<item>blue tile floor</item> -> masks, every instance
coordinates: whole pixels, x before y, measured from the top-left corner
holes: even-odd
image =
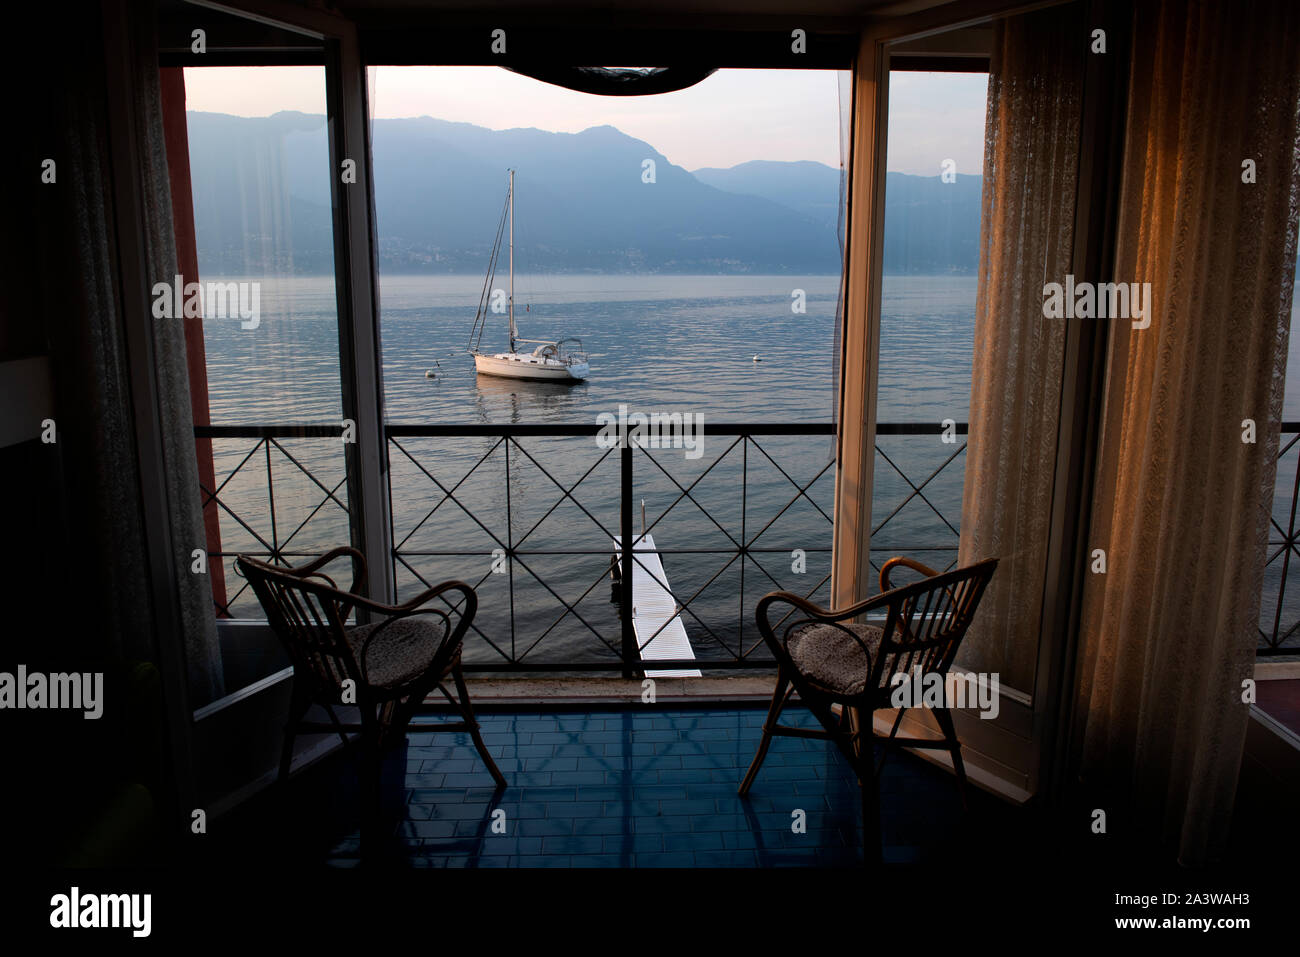
[[[466,734],[412,730],[405,751],[395,753],[386,774],[385,858],[413,867],[704,867],[853,866],[862,863],[859,793],[849,766],[828,741],[776,737],[750,795],[744,800],[735,793],[760,739],[764,708],[713,710],[496,713],[479,714],[485,741],[510,785],[498,793]],[[930,862],[959,852],[966,837],[1015,826],[1015,809],[971,787],[969,810],[963,811],[954,778],[914,757],[895,753],[886,763],[881,786],[885,862]],[[334,831],[326,846],[287,845],[331,865],[348,867],[361,861],[355,773],[346,761],[312,781],[296,782],[299,803],[325,807],[324,817],[294,816],[300,830]],[[784,723],[814,726],[811,714],[794,706],[783,717]]]

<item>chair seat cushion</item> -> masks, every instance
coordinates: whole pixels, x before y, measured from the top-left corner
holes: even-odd
[[[428,616],[414,616],[389,620],[389,625],[379,622],[348,628],[347,639],[356,658],[371,686],[390,689],[402,686],[416,680],[428,669],[445,632],[444,622],[440,619]],[[384,625],[376,638],[365,648],[365,642],[380,625]],[[363,647],[365,651],[364,661],[362,657]]]
[[[835,696],[854,697],[864,692],[871,667],[877,657],[883,636],[881,628],[875,626],[845,622],[838,625],[814,622],[791,631],[787,647],[794,663],[804,677],[818,689]],[[851,630],[861,642],[850,635]]]

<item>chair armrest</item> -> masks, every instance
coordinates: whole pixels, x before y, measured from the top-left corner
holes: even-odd
[[[769,643],[776,641],[775,633],[768,618],[769,608],[774,604],[780,602],[788,604],[802,611],[812,620],[840,627],[838,623],[881,607],[889,607],[888,595],[880,595],[864,600],[842,609],[825,609],[794,593],[782,591],[776,591],[768,594],[761,598],[756,608],[755,617],[761,633]],[[841,629],[852,635],[848,629]],[[784,646],[783,640],[779,643]]]
[[[467,603],[461,617],[472,621],[477,609],[477,596],[475,590],[463,581],[449,580],[426,590],[406,602],[395,605],[384,604],[358,595],[354,596],[354,606],[383,614],[392,617],[400,617],[410,614],[431,599],[451,590],[461,591],[465,596]]]
[[[788,666],[793,667],[787,646],[794,625],[787,626],[783,635],[778,639],[768,616],[770,607],[777,602],[788,604],[804,612],[808,619],[828,625],[846,634],[860,647],[870,666],[875,657],[872,650],[856,632],[844,626],[840,622],[879,608],[890,606],[890,595],[878,595],[842,609],[825,609],[794,593],[779,591],[767,594],[760,599],[755,614],[760,633],[778,661],[785,660]]]
[[[350,592],[357,593],[365,587],[368,576],[367,564],[364,554],[357,549],[350,546],[340,546],[304,565],[292,568],[284,568],[284,572],[299,578],[316,577],[328,581],[332,587],[338,587],[328,575],[318,572],[319,569],[346,555],[353,559],[354,567],[354,577]]]
[[[889,559],[881,569],[879,579],[882,592],[889,592],[893,587],[890,581],[891,573],[895,567],[901,566],[909,568],[928,578],[936,576],[939,572],[916,560],[903,556],[899,556]]]
[[[825,609],[794,593],[782,591],[768,593],[760,600],[756,609],[756,616],[766,616],[767,607],[779,601],[792,605],[815,619],[831,623],[855,617],[863,613],[887,606],[889,602],[883,594],[866,599],[842,609]]]
[[[418,615],[429,614],[439,616],[447,626],[443,637],[430,660],[431,664],[444,654],[445,649],[459,646],[477,611],[477,595],[473,588],[462,581],[449,580],[425,591],[408,601],[398,605],[388,605],[355,595],[351,607],[363,608],[387,616],[369,634],[356,656],[356,663],[364,682],[369,684],[367,661],[368,650],[372,642],[393,622]],[[451,590],[463,592],[465,605],[453,630],[449,614],[440,609],[423,609],[419,607],[431,599]]]

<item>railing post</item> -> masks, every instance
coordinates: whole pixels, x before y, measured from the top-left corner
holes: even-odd
[[[620,538],[622,547],[621,558],[620,613],[621,625],[621,651],[623,662],[623,677],[628,680],[634,677],[634,665],[640,659],[633,621],[633,557],[634,549],[633,528],[632,445],[624,439],[621,450]]]

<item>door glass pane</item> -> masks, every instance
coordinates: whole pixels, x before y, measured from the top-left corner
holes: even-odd
[[[760,644],[752,623],[754,602],[778,584],[826,599],[834,478],[829,429],[810,429],[833,419],[835,328],[840,279],[841,74],[834,71],[721,70],[687,90],[652,96],[604,97],[567,90],[494,68],[374,67],[370,72],[386,413],[391,424],[414,428],[465,424],[466,433],[397,436],[389,446],[397,584],[402,597],[446,578],[463,578],[480,590],[479,619],[466,644],[466,661],[524,668],[529,662],[615,662],[621,628],[608,577],[620,518],[621,460],[585,436],[476,434],[485,425],[592,426],[600,415],[634,412],[703,416],[705,423],[805,423],[808,435],[707,435],[697,457],[680,449],[634,449],[634,532],[642,530],[641,504],[694,655],[739,658]],[[470,347],[490,356],[510,353],[510,303],[526,361],[549,340],[580,336],[589,366],[581,382],[533,381],[481,372]]]
[[[881,425],[914,426],[930,430],[920,434],[878,435],[874,482],[872,560],[877,568],[893,555],[907,554],[941,571],[955,564],[959,537],[966,439],[953,428],[941,433],[945,421],[965,426],[969,407],[977,289],[987,74],[893,71],[890,76],[888,143],[877,422]]]
[[[288,664],[278,641],[263,628],[239,627],[236,621],[265,619],[259,603],[232,563],[239,553],[293,565],[350,540],[345,459],[339,437],[293,438],[280,427],[291,424],[340,425],[342,410],[324,68],[319,66],[186,68],[184,72],[189,169],[193,203],[193,250],[205,296],[202,326],[203,374],[193,383],[197,425],[205,407],[212,425],[227,431],[217,437],[197,438],[208,531],[210,563],[227,694]],[[178,223],[178,241],[186,241]]]

